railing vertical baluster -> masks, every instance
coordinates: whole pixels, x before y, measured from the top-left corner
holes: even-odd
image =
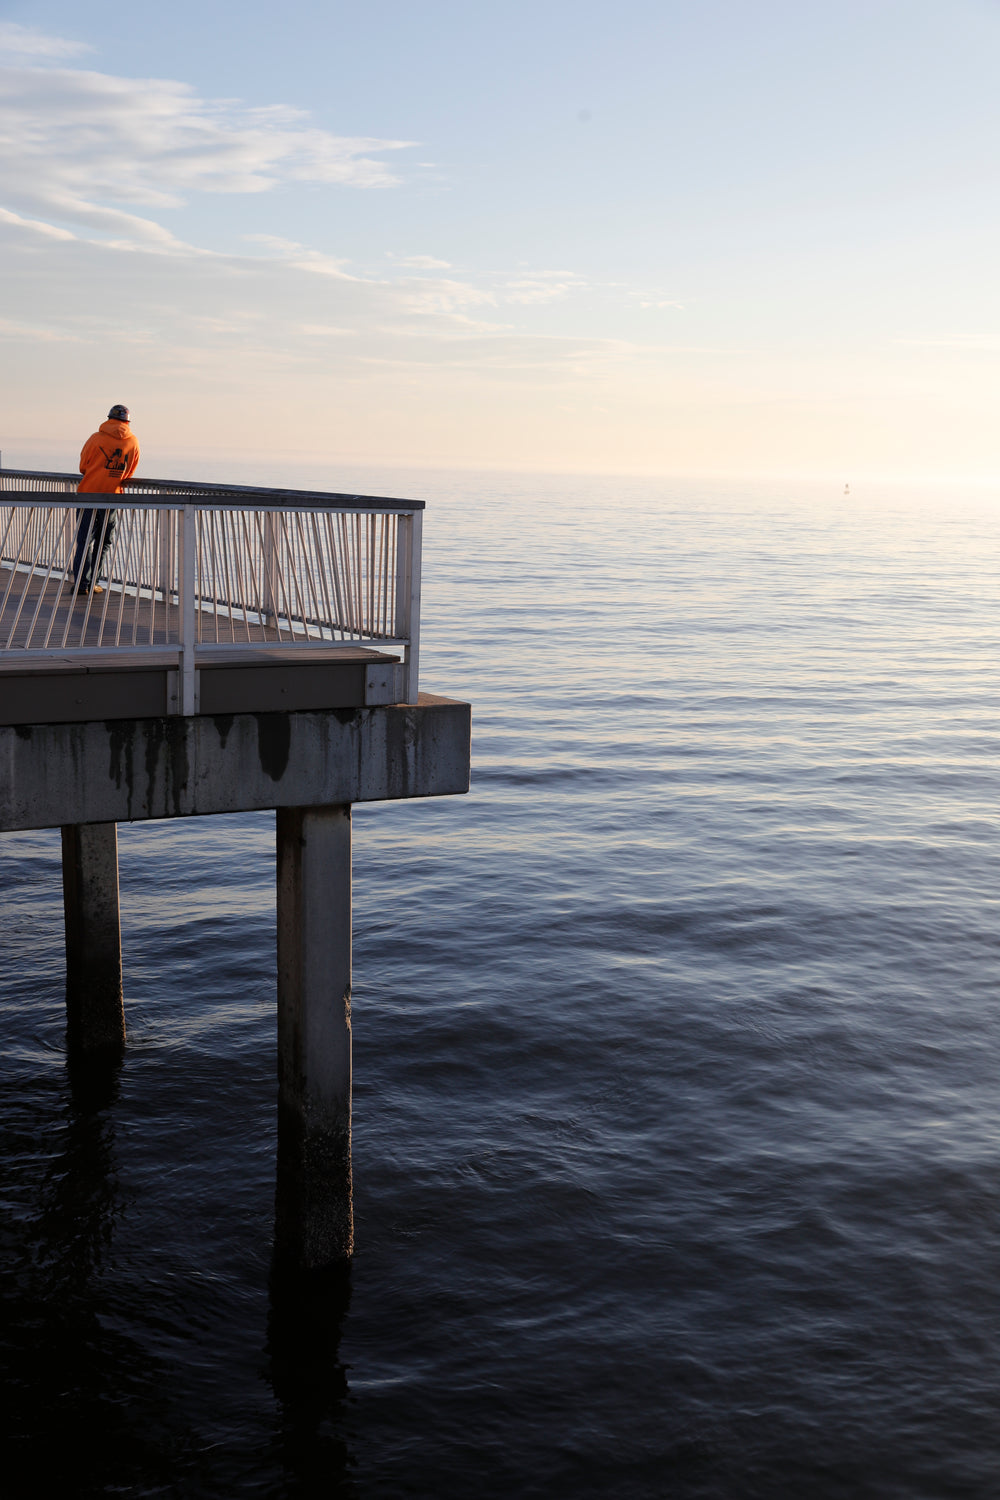
[[[382,634],[388,634],[388,604],[390,581],[389,567],[390,547],[389,539],[390,533],[390,517],[387,513],[381,518],[382,532],[381,585],[380,591],[379,628]]]
[[[162,540],[160,521],[160,513],[154,509],[150,514],[150,608],[148,637],[147,644],[152,645],[154,640],[156,616],[157,588],[161,565],[160,551]]]
[[[376,631],[374,601],[375,575],[375,529],[376,517],[372,515],[366,515],[365,520],[366,543],[367,589],[367,606],[365,623],[368,634]]]
[[[284,616],[289,643],[294,643],[294,631],[293,626],[294,608],[287,574],[291,571],[292,548],[288,530],[288,515],[283,512],[275,519],[280,520],[280,528],[278,532],[278,560],[285,559],[286,566],[277,568],[277,583],[279,591],[278,604],[278,639],[281,640],[280,621]]]
[[[263,570],[266,593],[262,602],[265,606],[264,625],[278,625],[278,551],[276,540],[275,513],[268,511],[264,513]]]
[[[195,632],[194,636],[195,646],[201,644],[204,638],[204,620],[205,614],[204,603],[208,589],[212,587],[214,599],[214,579],[209,573],[209,564],[207,558],[206,536],[212,512],[197,508],[195,512]]]
[[[128,628],[126,610],[128,580],[132,577],[137,579],[141,568],[141,513],[133,510],[124,511],[118,510],[118,530],[127,525],[128,535],[125,558],[121,568],[120,583],[119,616],[116,632],[116,645],[122,644],[122,637]],[[138,580],[137,582],[133,613],[138,601]],[[109,586],[112,581],[109,576]]]
[[[291,537],[293,562],[295,554],[295,542],[298,541],[299,566],[293,566],[291,570],[295,580],[299,614],[307,639],[309,634],[308,625],[310,610],[308,602],[312,595],[311,576],[303,577],[307,564],[302,528],[302,513],[295,512],[295,529]]]
[[[395,584],[400,548],[401,524],[401,517],[395,514],[392,518],[390,570],[388,587],[392,589],[392,618],[389,630],[392,637],[398,637],[400,633],[396,604]]]
[[[109,614],[111,619],[108,625],[115,623],[115,617],[110,608],[112,601],[112,581],[118,574],[118,554],[121,549],[123,538],[126,534],[126,523],[123,519],[121,524],[116,524],[116,528],[110,544],[104,565],[104,574],[109,582],[103,593],[101,611],[100,637],[99,644],[107,644],[103,637]],[[119,645],[119,637],[124,600],[123,592],[119,598],[117,623],[115,627],[113,645]],[[103,511],[103,519],[102,543],[110,524],[109,520],[110,508]],[[94,575],[92,582],[96,586],[100,569],[95,566]],[[130,548],[130,535],[126,544]],[[121,568],[123,574],[128,570]]]
[[[50,510],[45,517],[40,536],[40,548],[46,540],[50,527],[53,532],[53,543],[50,549],[43,549],[50,552],[50,560],[39,587],[37,604],[25,637],[25,645],[30,649],[32,642],[35,628],[42,610],[47,590],[55,564],[55,540],[58,534],[58,525],[54,511]],[[44,642],[47,646],[49,631],[46,629]],[[59,588],[55,597],[58,601]]]
[[[132,644],[136,645],[141,621],[141,607],[145,573],[147,565],[146,559],[148,540],[149,511],[143,510],[134,512],[138,533],[138,562],[135,571],[135,592],[133,602],[132,625]]]
[[[165,641],[169,639],[170,606],[173,594],[174,576],[173,538],[174,534],[174,511],[163,510],[159,512],[160,526],[159,586],[163,596]]]
[[[228,606],[228,641],[234,644],[236,637],[236,619],[237,607],[244,599],[244,591],[238,577],[238,564],[236,552],[236,539],[231,534],[230,520],[228,512],[212,510],[206,513],[213,539],[212,557],[214,580],[214,597],[220,602],[224,599]],[[220,626],[221,609],[215,608],[215,638],[217,642],[221,639]],[[214,544],[218,533],[218,547]]]
[[[57,526],[57,536],[60,529],[64,535],[62,544],[64,560],[60,574],[56,596],[51,609],[48,623],[41,649],[50,650],[52,635],[60,623],[60,607],[67,596],[68,603],[65,615],[66,622],[71,615],[76,593],[76,586],[69,583],[73,555],[69,538],[75,538],[75,527],[70,529],[70,519],[75,516],[75,512],[68,509],[61,522]]]
[[[96,645],[101,646],[105,644],[104,634],[108,618],[112,594],[110,583],[115,574],[118,552],[120,548],[122,532],[120,528],[115,533],[109,546],[104,569],[109,585],[101,595],[100,618]],[[102,512],[101,530],[99,536],[98,552],[103,545],[109,523],[108,518],[110,507],[105,507]],[[97,585],[97,575],[100,570],[95,566],[92,584]],[[89,597],[93,598],[93,588]],[[113,644],[118,645],[117,638]]]
[[[216,551],[216,512],[208,511],[203,514],[203,532],[207,530],[208,538],[207,543],[203,540],[200,551],[202,591],[208,587],[207,576],[210,567],[211,585],[212,592],[216,599],[220,598],[219,591],[219,581],[220,571]],[[219,620],[220,610],[215,608],[214,635],[215,643],[219,643]]]
[[[356,581],[355,593],[356,603],[356,625],[358,634],[363,634],[364,628],[365,604],[363,561],[363,534],[364,518],[359,514],[354,515],[354,553]]]
[[[350,547],[350,532],[347,523],[347,516],[343,513],[339,513],[337,518],[340,538],[341,563],[345,605],[345,633],[354,634],[353,580]]]
[[[66,648],[69,642],[70,630],[76,616],[76,604],[81,599],[79,578],[74,578],[69,607],[66,614],[61,644],[62,648]],[[98,511],[91,509],[91,517],[85,537],[85,549],[90,547],[97,522]],[[78,510],[74,508],[72,514],[75,522],[73,547],[77,545],[77,532],[82,522],[82,508]],[[82,644],[85,621],[80,619],[80,643]],[[71,556],[69,566],[73,566],[73,557]]]
[[[330,569],[334,592],[334,612],[330,620],[337,625],[342,639],[344,634],[344,610],[341,586],[341,572],[338,562],[338,556],[336,542],[336,534],[331,514],[327,512],[325,516],[327,538],[329,547]]]
[[[277,577],[271,566],[276,559],[276,535],[275,518],[272,512],[261,512],[255,529],[260,543],[260,603],[262,630],[265,641],[280,639],[279,616],[279,603],[277,593]]]
[[[263,537],[265,513],[243,511],[242,516],[242,527],[245,541],[247,557],[247,566],[252,592],[252,611],[258,616],[262,639],[267,641],[268,617],[265,596],[265,584],[262,576],[258,571],[255,560],[259,556],[263,568],[264,558],[264,544]],[[251,515],[253,519],[252,525],[250,519]],[[249,622],[249,610],[247,616]]]
[[[315,556],[317,572],[322,595],[323,612],[326,617],[326,624],[331,626],[329,639],[333,638],[332,622],[333,616],[328,586],[327,571],[324,565],[320,519],[314,510],[311,514],[311,519],[313,535],[313,551]]]
[[[231,534],[229,512],[212,510],[206,513],[206,523],[210,523],[212,539],[212,559],[214,583],[213,593],[217,601],[225,600],[228,606],[228,640],[234,644],[236,637],[236,621],[237,605],[244,599],[241,583],[233,581],[236,570],[236,540]],[[222,610],[217,606],[215,610],[215,638],[218,643],[221,639],[220,620]],[[218,538],[217,548],[215,542],[216,534]]]
[[[227,589],[236,589],[236,593],[228,596],[239,600],[240,609],[230,608],[230,637],[235,644],[236,638],[237,613],[243,614],[241,635],[249,644],[251,637],[249,605],[252,595],[249,567],[249,551],[246,536],[241,534],[241,516],[235,512],[220,512],[220,526],[226,539]],[[234,580],[232,584],[228,583],[230,565]]]
[[[4,608],[15,578],[18,566],[22,563],[25,546],[35,514],[36,507],[32,506],[28,511],[28,516],[14,563],[9,584],[4,599]],[[6,642],[7,649],[11,646],[27,597],[27,590],[21,594]],[[30,572],[34,574],[41,546],[40,535],[29,568]]]
[[[115,629],[115,646],[120,645],[125,620],[126,592],[128,579],[138,571],[133,561],[138,543],[136,532],[139,513],[131,510],[119,510],[116,533],[116,540],[125,537],[124,559],[120,565],[120,571],[114,574],[108,569],[108,597],[110,597],[111,584],[116,578],[121,584],[119,595],[118,616]]]
[[[170,604],[172,577],[171,570],[171,542],[174,512],[161,508],[157,513],[158,559],[158,568],[157,577],[162,595],[163,615],[163,644],[169,643],[170,635]],[[155,610],[153,616],[155,624]]]
[[[8,539],[15,518],[19,513],[17,507],[11,506],[3,509],[10,512],[5,526],[2,540],[0,540],[0,561],[6,559]]]
[[[180,648],[181,636],[181,564],[180,553],[183,522],[183,506],[171,511],[169,536],[170,556],[170,598],[173,615],[172,636],[168,633],[168,641],[174,640]]]
[[[369,595],[371,600],[369,624],[369,632],[374,636],[380,634],[380,560],[381,556],[380,529],[381,518],[377,515],[368,516],[370,533],[369,558],[371,573],[369,584]]]

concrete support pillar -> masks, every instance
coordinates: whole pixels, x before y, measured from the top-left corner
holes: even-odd
[[[277,810],[277,919],[279,1115],[277,1225],[279,1248],[305,1268],[316,1269],[346,1263],[353,1251],[351,1149],[351,807],[347,805],[286,808]]]
[[[87,1051],[121,1047],[125,1039],[119,905],[117,825],[113,822],[63,826],[62,831],[62,860],[66,940],[68,1032],[71,1045]]]

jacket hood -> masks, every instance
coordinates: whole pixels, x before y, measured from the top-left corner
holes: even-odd
[[[107,420],[99,427],[99,432],[106,436],[120,439],[128,435],[131,429],[129,423],[119,420]]]

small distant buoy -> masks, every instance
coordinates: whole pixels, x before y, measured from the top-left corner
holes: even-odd
[[[849,483],[845,483],[844,490],[844,495],[846,496],[850,494],[850,488]]]

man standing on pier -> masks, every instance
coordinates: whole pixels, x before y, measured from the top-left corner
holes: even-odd
[[[118,404],[109,409],[108,418],[87,441],[82,449],[79,468],[82,476],[77,493],[117,494],[122,492],[123,483],[134,473],[140,458],[139,443],[130,428],[130,413],[127,407]],[[112,540],[116,524],[115,509],[84,508],[79,510],[73,573],[81,594],[104,592],[98,580],[102,562]]]

